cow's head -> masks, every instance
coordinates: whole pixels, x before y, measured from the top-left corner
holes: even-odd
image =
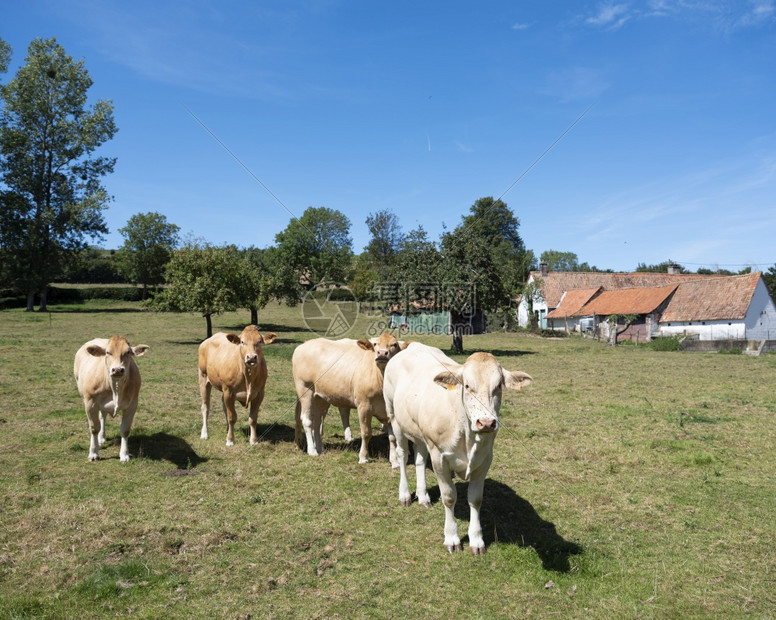
[[[407,347],[410,341],[398,341],[393,335],[386,332],[377,337],[370,340],[366,339],[361,339],[357,341],[358,346],[365,350],[374,351],[374,359],[376,364],[381,367],[384,367],[392,357]]]
[[[521,371],[509,371],[503,368],[490,353],[479,352],[471,355],[463,365],[440,372],[434,379],[436,383],[448,389],[456,389],[460,387],[463,404],[469,418],[472,432],[485,433],[497,431],[499,424],[498,415],[501,403],[502,388],[519,390],[531,383],[533,378]]]
[[[147,352],[149,348],[147,345],[139,345],[133,348],[125,337],[117,335],[111,337],[104,348],[98,345],[91,345],[87,348],[87,352],[91,355],[97,357],[103,357],[106,369],[109,376],[114,380],[119,380],[125,376],[131,360],[133,356],[141,356]]]
[[[277,337],[275,333],[269,332],[262,335],[256,325],[248,325],[239,336],[234,334],[227,334],[227,339],[240,347],[240,353],[245,365],[249,367],[255,367],[259,362],[263,345],[272,343]]]

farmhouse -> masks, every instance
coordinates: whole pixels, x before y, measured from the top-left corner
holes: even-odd
[[[531,300],[523,298],[518,309],[518,321],[521,326],[529,324],[529,312],[533,312],[543,329],[587,332],[607,339],[611,325],[618,324],[619,338],[646,341],[659,336],[683,335],[699,340],[776,341],[776,307],[768,292],[760,272],[734,276],[664,273],[545,272],[531,272],[528,282],[535,282],[543,294]]]

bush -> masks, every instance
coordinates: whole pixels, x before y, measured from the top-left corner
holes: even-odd
[[[674,336],[669,337],[662,337],[651,340],[648,345],[653,351],[679,351],[680,347],[681,338]]]

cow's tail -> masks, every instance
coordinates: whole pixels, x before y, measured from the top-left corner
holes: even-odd
[[[302,430],[301,413],[301,402],[298,398],[296,402],[295,413],[295,442],[297,446],[301,449],[303,449],[302,440],[303,434]]]

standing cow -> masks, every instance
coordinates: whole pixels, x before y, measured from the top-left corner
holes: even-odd
[[[302,428],[306,436],[308,454],[316,456],[323,451],[321,432],[323,421],[330,405],[339,409],[347,437],[349,429],[349,413],[351,408],[357,408],[362,438],[359,456],[359,463],[368,463],[368,444],[372,435],[371,420],[373,416],[385,424],[387,419],[383,394],[383,374],[389,361],[403,349],[407,343],[401,343],[391,334],[385,333],[373,341],[362,339],[357,341],[346,339],[336,341],[320,338],[307,341],[295,349],[292,359],[292,372],[298,398],[296,409],[296,442],[301,447]],[[395,467],[395,448],[391,443],[390,461]]]
[[[486,475],[492,460],[494,440],[499,427],[498,413],[500,408],[502,388],[521,389],[533,381],[527,373],[504,370],[490,353],[473,353],[462,366],[443,354],[441,350],[418,343],[413,343],[386,368],[384,391],[387,411],[393,429],[400,472],[399,498],[402,506],[410,506],[411,495],[406,472],[406,457],[409,439],[415,444],[416,492],[419,504],[430,508],[430,499],[426,489],[425,470],[427,456],[431,454],[431,463],[438,482],[445,511],[444,544],[449,552],[462,549],[454,514],[457,492],[453,482],[453,474],[468,482],[468,500],[470,508],[469,543],[473,554],[483,554],[485,549],[479,515]]]
[[[267,373],[267,366],[262,351],[263,345],[272,343],[276,338],[276,334],[269,332],[262,335],[256,326],[249,325],[238,335],[219,332],[202,342],[199,347],[198,360],[199,385],[202,402],[201,410],[203,423],[201,433],[201,439],[208,439],[208,431],[207,424],[210,406],[211,387],[214,387],[222,393],[222,401],[228,424],[226,446],[234,446],[234,429],[237,419],[235,400],[249,409],[250,443],[254,445],[258,441],[256,427],[259,408],[263,400]]]
[[[125,337],[116,335],[109,339],[99,338],[91,340],[80,347],[75,356],[74,363],[74,375],[79,393],[82,396],[91,434],[91,438],[88,459],[95,462],[98,458],[100,446],[105,443],[105,414],[115,416],[120,409],[123,413],[120,428],[121,439],[120,462],[129,462],[128,439],[138,403],[138,397],[141,385],[140,373],[134,359],[146,353],[150,347],[146,345],[131,346]]]

